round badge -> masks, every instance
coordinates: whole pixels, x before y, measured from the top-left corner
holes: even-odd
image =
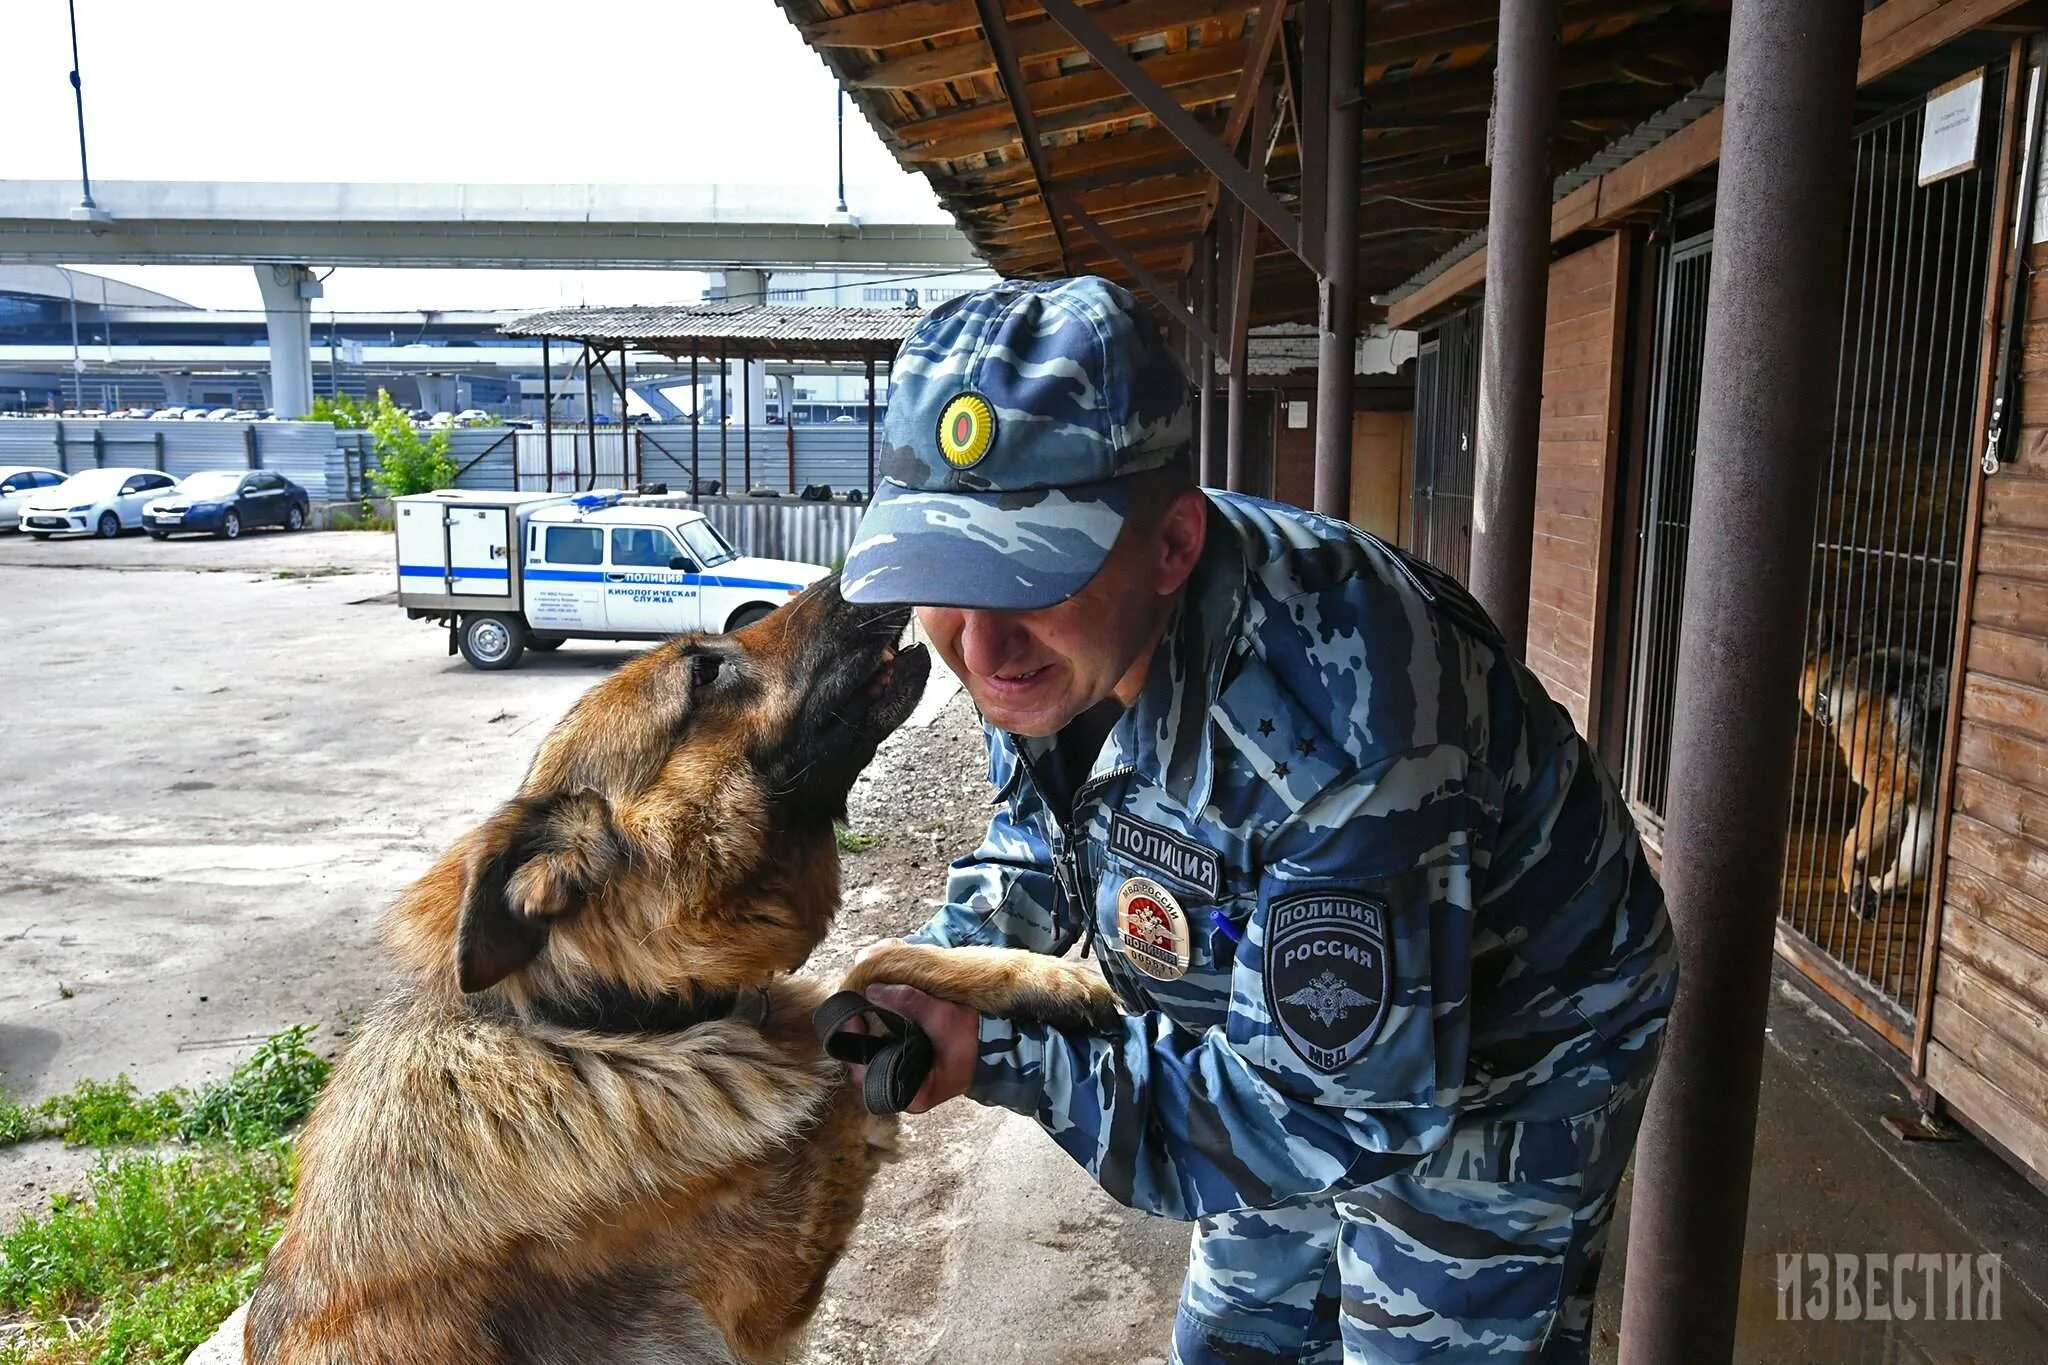
[[[1190,933],[1186,913],[1171,893],[1150,878],[1132,877],[1123,882],[1118,892],[1118,932],[1127,958],[1144,974],[1162,980],[1175,980],[1185,975],[1190,963]]]
[[[963,469],[971,467],[985,458],[993,443],[996,421],[992,405],[978,393],[966,392],[955,396],[944,408],[939,422],[938,443],[941,452],[953,467]]]

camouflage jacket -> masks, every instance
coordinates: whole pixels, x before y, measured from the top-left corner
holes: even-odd
[[[1130,1015],[1104,1036],[984,1018],[972,1097],[1032,1116],[1121,1203],[1187,1219],[1365,1184],[1437,1150],[1463,1116],[1538,1120],[1586,1113],[1650,1065],[1676,983],[1675,952],[1660,893],[1615,786],[1565,714],[1501,648],[1496,630],[1453,579],[1335,520],[1250,498],[1213,493],[1209,542],[1136,704],[1117,723],[1060,829],[1032,775],[1052,742],[986,734],[999,807],[980,849],[952,865],[945,904],[914,940],[1062,952],[1087,939]],[[1147,944],[1163,913],[1184,927]]]

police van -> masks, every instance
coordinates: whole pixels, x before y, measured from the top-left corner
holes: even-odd
[[[527,648],[549,651],[571,638],[654,640],[689,631],[729,631],[764,616],[830,571],[815,565],[742,556],[686,498],[605,490],[577,494],[476,492],[450,489],[395,499],[398,600],[410,618],[448,625],[451,648],[479,670],[515,667]]]

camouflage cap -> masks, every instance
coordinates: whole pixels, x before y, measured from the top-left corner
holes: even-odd
[[[1191,428],[1188,379],[1150,319],[1126,290],[1096,276],[1044,282],[1011,281],[943,303],[920,320],[895,359],[885,423],[884,474],[843,565],[842,593],[850,602],[1031,610],[1063,602],[1087,584],[1109,553],[1130,504],[1128,476],[1164,466],[1188,446]]]

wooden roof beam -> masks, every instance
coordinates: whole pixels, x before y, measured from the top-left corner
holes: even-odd
[[[975,0],[986,40],[994,52],[1004,90],[1021,134],[1025,154],[1032,168],[1041,197],[1049,203],[1053,187],[1045,162],[1041,138],[1016,56],[1009,43],[1008,21],[1002,10],[1002,0]],[[1063,268],[1071,256],[1064,224],[1055,213],[1051,222]]]
[[[1013,124],[1006,119],[996,127],[920,147],[897,149],[897,160],[912,163],[951,161],[1015,146],[1020,140]],[[1125,100],[1112,98],[1050,114],[1038,109],[1041,133],[1075,132],[1129,122],[1143,115]],[[1179,98],[1192,109],[1227,100],[1235,90],[1235,75],[1225,74],[1198,80],[1178,88]]]
[[[1101,31],[1073,0],[1040,0],[1050,17],[1069,32],[1105,72],[1114,77],[1145,110],[1170,131],[1208,168],[1239,201],[1247,205],[1281,240],[1299,246],[1301,237],[1299,223],[1259,177],[1237,160],[1233,151],[1215,138],[1116,42]]]
[[[883,60],[848,83],[855,88],[903,90],[996,73],[998,69],[993,52],[985,42],[969,41]],[[1242,1],[1234,5],[1213,0],[1132,0],[1125,4],[1099,7],[1095,12],[1104,31],[1124,42],[1209,21],[1237,17],[1251,6]],[[1017,61],[1056,60],[1081,50],[1069,34],[1049,20],[1042,18],[1027,22],[1012,22],[1010,42]]]
[[[1024,88],[1030,106],[1042,116],[1105,100],[1128,100],[1129,91],[1115,76],[1104,70],[1088,69],[1028,83]],[[1234,81],[1245,60],[1246,43],[1239,40],[1149,59],[1144,64],[1148,80],[1167,89],[1225,75]],[[933,142],[964,134],[1011,127],[1010,113],[1002,100],[958,107],[897,125],[892,132],[897,143]],[[1133,109],[1131,117],[1145,111]]]
[[[1262,83],[1279,44],[1288,0],[1265,0],[1249,42],[1249,55],[1240,77],[1221,139],[1222,145],[1230,150],[1233,157],[1252,119],[1254,105],[1263,98]],[[1202,230],[1205,234],[1213,218],[1222,188],[1221,180],[1213,177],[1205,197],[1205,210]],[[1249,160],[1260,168],[1262,184],[1267,151],[1264,138],[1254,136]]]

